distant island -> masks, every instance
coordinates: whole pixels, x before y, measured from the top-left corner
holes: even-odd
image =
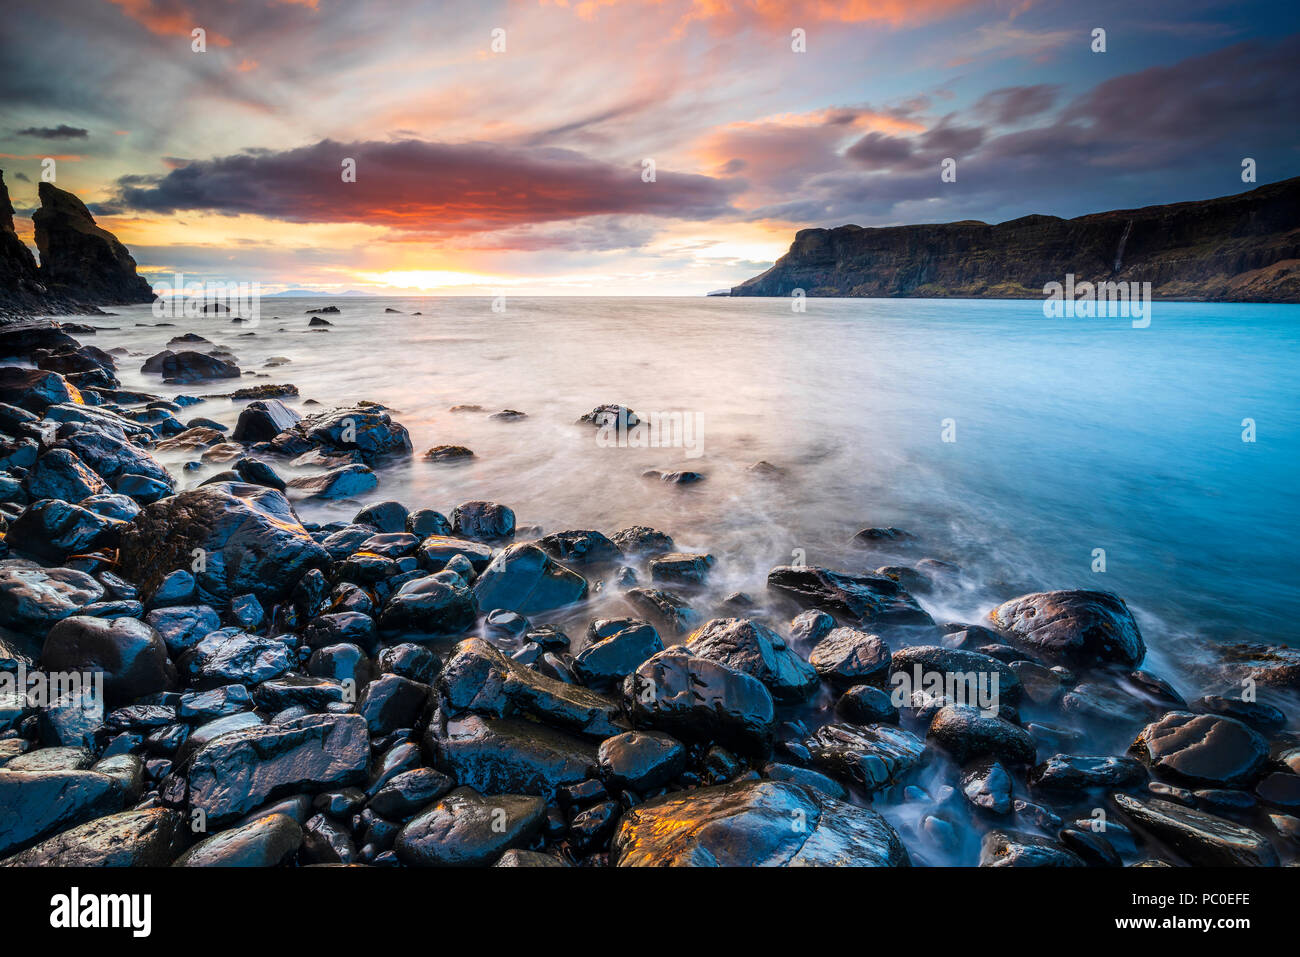
[[[731,296],[790,296],[797,290],[819,297],[1042,298],[1044,285],[1072,273],[1080,281],[1151,282],[1154,298],[1168,300],[1300,302],[1300,178],[1293,178],[1235,195],[1212,199],[1091,214],[1069,219],[1035,214],[995,225],[977,221],[875,228],[852,225],[799,230],[789,251],[765,272],[731,289]]]

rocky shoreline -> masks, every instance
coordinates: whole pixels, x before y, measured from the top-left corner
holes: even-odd
[[[631,526],[615,532],[521,528],[507,504],[467,500],[443,511],[378,495],[384,466],[415,456],[408,431],[379,403],[299,411],[292,386],[234,387],[238,362],[194,332],[177,336],[141,368],[194,393],[164,398],[122,388],[116,373],[125,353],[82,344],[94,326],[36,321],[0,329],[0,865],[256,866],[346,864],[383,866],[918,865],[956,861],[984,866],[1292,865],[1300,842],[1300,737],[1295,730],[1300,655],[1286,647],[1238,648],[1218,684],[1190,702],[1144,664],[1146,644],[1125,602],[1110,593],[1074,590],[1025,594],[998,605],[980,622],[936,622],[923,604],[927,578],[946,571],[934,560],[864,572],[795,565],[775,567],[749,591],[715,603],[704,590],[717,559],[677,549],[670,530]],[[359,502],[351,521],[303,523],[292,502],[308,497]],[[162,452],[227,467],[195,485],[161,463]],[[233,428],[203,415],[204,396],[244,401]],[[570,624],[596,596],[621,598],[628,613]],[[905,531],[845,528],[865,553]],[[581,416],[574,429],[635,413],[611,404]],[[430,462],[464,458],[442,445]]]

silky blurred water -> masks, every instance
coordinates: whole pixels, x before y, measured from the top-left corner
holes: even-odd
[[[417,457],[381,470],[381,487],[366,498],[448,511],[459,502],[484,497],[513,506],[521,524],[614,531],[634,523],[672,533],[680,547],[717,555],[714,594],[740,589],[761,596],[765,571],[803,549],[808,561],[854,571],[931,556],[957,563],[963,572],[953,587],[922,601],[938,620],[978,620],[997,600],[1035,588],[1090,587],[1115,591],[1135,609],[1157,664],[1195,657],[1208,641],[1249,640],[1300,644],[1300,513],[1294,505],[1300,438],[1297,389],[1300,306],[1155,303],[1150,327],[1135,330],[1128,319],[1045,319],[1038,301],[810,300],[801,315],[782,299],[511,298],[498,313],[488,299],[441,299],[264,299],[258,325],[233,325],[227,317],[180,319],[161,329],[147,307],[122,308],[89,343],[139,353],[120,362],[123,385],[171,396],[282,381],[323,406],[368,399],[387,404],[411,433]],[[604,402],[621,402],[640,412],[686,411],[703,417],[702,455],[689,458],[685,450],[602,447],[577,417]],[[268,377],[172,388],[136,371],[144,358],[190,330],[233,350],[242,368]],[[906,549],[864,551],[847,544],[859,527],[895,524],[919,537]],[[467,465],[434,465],[417,456],[439,443],[470,446],[477,457]],[[706,481],[676,487],[640,477],[648,468],[700,470]],[[308,521],[352,516],[359,503],[299,504]],[[234,422],[241,404],[215,399],[183,412]],[[308,330],[306,310],[332,303],[341,309],[325,332]],[[759,459],[783,469],[777,478],[747,471]],[[528,414],[519,421],[495,421],[487,413],[509,408]],[[1246,418],[1256,422],[1256,442],[1241,441]],[[1095,548],[1105,550],[1105,572],[1093,572]],[[479,404],[484,413],[449,412],[457,404]],[[953,419],[955,441],[943,442],[944,419]],[[195,484],[215,467],[185,476]],[[271,356],[291,361],[264,369]]]

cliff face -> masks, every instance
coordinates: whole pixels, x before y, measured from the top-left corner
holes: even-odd
[[[47,293],[37,278],[38,271],[36,262],[31,252],[17,235],[14,226],[14,210],[0,171],[0,305],[7,300],[36,303]]]
[[[74,195],[42,181],[38,188],[41,206],[33,215],[36,242],[40,255],[40,266],[14,230],[12,204],[0,172],[0,314],[56,313],[82,311],[103,305],[151,302],[155,298],[147,281],[136,273],[136,264],[124,245],[111,233],[99,227],[85,205]]]
[[[789,252],[766,272],[731,289],[732,296],[787,296],[800,287],[808,296],[887,297],[1042,298],[1044,285],[1073,273],[1078,281],[1151,282],[1153,297],[1167,299],[1280,302],[1300,302],[1300,177],[1229,197],[1092,214],[1068,220],[1047,216],[1030,216],[996,225],[974,222],[877,228],[852,226],[799,230]]]

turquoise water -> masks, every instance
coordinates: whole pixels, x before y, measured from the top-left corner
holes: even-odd
[[[717,554],[716,590],[761,593],[765,570],[802,550],[809,560],[854,570],[930,556],[958,563],[963,572],[954,586],[922,600],[937,618],[976,620],[1003,596],[1035,588],[1084,586],[1114,590],[1134,607],[1158,663],[1193,655],[1209,641],[1244,640],[1300,644],[1300,510],[1293,504],[1300,453],[1300,306],[1155,303],[1150,327],[1135,330],[1128,319],[1045,319],[1039,301],[810,300],[803,315],[777,299],[508,299],[503,314],[481,299],[264,300],[256,332],[221,319],[178,320],[172,330],[133,325],[155,321],[144,307],[118,310],[120,331],[100,333],[95,344],[153,354],[174,334],[194,330],[233,349],[245,370],[258,370],[326,404],[366,398],[392,405],[420,451],[437,444],[468,444],[478,455],[470,466],[450,467],[415,461],[386,468],[375,497],[448,510],[463,499],[494,498],[547,530],[651,524],[673,534],[681,546]],[[702,454],[692,459],[683,449],[602,448],[574,419],[602,402],[622,402],[637,410],[694,412],[704,422]],[[847,542],[864,525],[897,525],[919,536],[907,550],[864,553]],[[646,468],[699,470],[707,480],[685,489],[640,478]],[[448,409],[463,402],[524,411],[529,417],[512,423]],[[307,332],[305,310],[331,302],[343,310],[327,333]],[[305,518],[350,516],[357,504],[303,504]],[[132,371],[139,363],[126,361],[123,384],[176,392]],[[237,407],[211,401],[194,412],[234,422]],[[761,458],[785,470],[777,479],[746,471]],[[1246,418],[1255,421],[1256,442],[1241,441]],[[942,441],[945,419],[954,420],[956,442]],[[292,360],[278,369],[261,368],[271,355]],[[1105,550],[1105,572],[1093,571],[1095,549]]]

